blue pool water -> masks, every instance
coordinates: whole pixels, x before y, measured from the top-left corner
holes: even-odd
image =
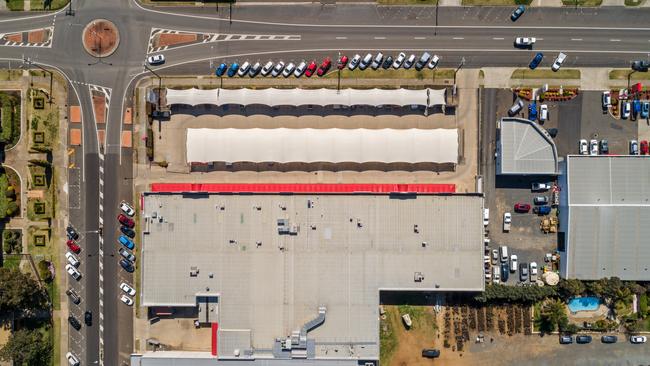
[[[600,299],[596,297],[579,297],[571,299],[568,303],[568,306],[571,312],[586,311],[592,311],[597,309],[601,303]]]

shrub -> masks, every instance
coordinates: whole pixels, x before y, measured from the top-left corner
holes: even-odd
[[[3,249],[6,254],[12,254],[13,250],[13,247],[10,241],[6,241],[6,239],[3,243]]]
[[[14,201],[12,201],[8,203],[6,214],[8,216],[13,216],[17,214],[19,210],[19,208],[16,202]]]
[[[648,298],[647,293],[645,293],[641,295],[639,301],[639,310],[642,316],[644,317],[648,315]]]
[[[46,261],[47,260],[42,260],[38,262],[37,267],[39,274],[40,278],[44,281],[48,282],[52,280],[52,275],[50,269],[49,271],[50,262]]]

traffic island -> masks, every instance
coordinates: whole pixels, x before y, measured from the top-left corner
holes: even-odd
[[[84,29],[82,39],[84,48],[91,56],[99,58],[107,57],[113,54],[119,45],[120,40],[119,33],[116,26],[111,22],[105,19],[95,19],[86,25]]]

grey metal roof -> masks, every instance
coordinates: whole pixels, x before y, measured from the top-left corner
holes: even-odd
[[[142,252],[142,306],[196,306],[196,293],[219,294],[218,308],[215,313],[219,326],[219,341],[224,350],[272,349],[276,337],[285,337],[316,317],[320,306],[327,307],[326,321],[307,335],[315,341],[315,355],[370,358],[379,356],[379,289],[449,291],[450,290],[481,291],[484,287],[482,258],[483,252],[482,197],[477,195],[423,195],[398,199],[386,195],[218,195],[147,194],[144,199],[145,231]],[[288,219],[290,234],[279,234],[278,219]],[[250,339],[242,332],[228,332],[234,330],[250,330]],[[415,281],[416,271],[425,277],[419,282]],[[196,267],[197,276],[190,276],[191,267]]]
[[[520,118],[502,118],[500,122],[500,135],[498,144],[498,153],[497,170],[498,174],[509,174],[554,175],[558,173],[558,157],[555,145],[552,139],[547,133],[534,122]]]
[[[229,366],[233,365],[242,366],[294,366],[298,365],[311,366],[360,366],[359,360],[355,359],[302,359],[298,360],[292,359],[266,359],[262,358],[241,360],[242,359],[226,360],[219,359],[205,352],[194,352],[162,351],[157,352],[148,352],[142,355],[138,354],[131,356],[131,366]]]
[[[650,217],[650,158],[642,156],[569,156],[567,161],[568,207],[569,211],[567,277],[589,280],[615,276],[625,280],[650,280]]]

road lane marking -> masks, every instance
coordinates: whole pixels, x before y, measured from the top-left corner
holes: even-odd
[[[463,37],[453,37],[454,40],[462,40],[465,38]]]
[[[502,37],[494,37],[491,39],[496,40],[504,40],[504,38]]]
[[[622,40],[618,39],[610,39],[610,42],[619,42]]]
[[[571,41],[581,41],[584,39],[580,38],[572,38]]]
[[[341,36],[337,36],[336,39],[339,40],[343,40],[347,39],[347,37]]]
[[[374,37],[375,40],[382,40],[386,39],[386,37]]]
[[[425,37],[414,37],[414,39],[419,40],[423,40],[427,38]]]

